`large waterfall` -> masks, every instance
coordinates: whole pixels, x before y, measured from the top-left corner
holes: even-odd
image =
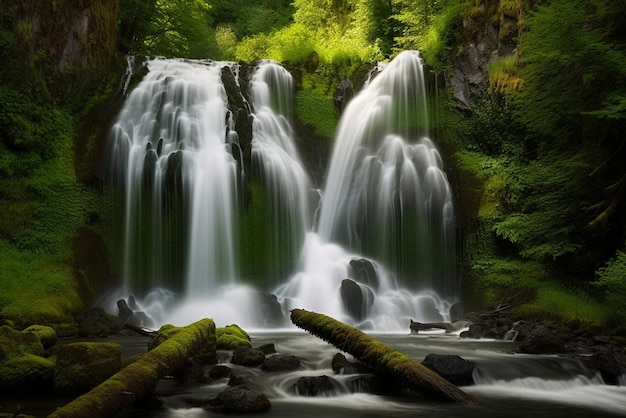
[[[348,105],[341,118],[322,196],[318,226],[312,227],[315,200],[304,164],[300,159],[293,129],[293,80],[282,66],[269,61],[258,64],[247,85],[240,85],[251,126],[251,142],[241,144],[221,75],[228,69],[240,84],[236,64],[156,59],[147,62],[148,73],[131,92],[112,131],[109,145],[110,183],[124,194],[125,218],[123,274],[125,291],[174,295],[174,305],[168,308],[168,321],[188,322],[202,316],[213,317],[218,323],[233,322],[253,328],[282,322],[275,318],[295,307],[319,311],[368,329],[405,330],[410,318],[425,321],[447,320],[448,308],[456,296],[454,213],[451,190],[443,170],[441,157],[428,134],[423,68],[418,52],[403,52],[383,68]],[[253,274],[263,274],[264,289],[245,285]]]

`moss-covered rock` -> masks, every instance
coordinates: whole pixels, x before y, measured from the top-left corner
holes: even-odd
[[[252,347],[251,340],[247,332],[235,324],[232,324],[227,326],[218,328],[216,330],[216,339],[217,349],[231,350],[239,346],[243,346]]]
[[[54,390],[63,393],[84,393],[101,383],[122,369],[122,358],[121,345],[114,343],[79,342],[64,345],[57,351],[57,361],[54,371]]]
[[[57,331],[53,328],[48,326],[40,325],[31,325],[22,331],[22,333],[31,333],[35,335],[40,339],[41,343],[45,349],[52,347],[57,341]]]
[[[44,358],[44,348],[38,335],[30,332],[24,333],[5,325],[0,328],[0,393],[31,393],[51,386],[54,363]]]
[[[36,355],[26,353],[20,356],[11,358],[7,361],[0,363],[0,392],[31,394],[52,387],[52,382],[53,372],[55,365],[53,361]]]
[[[0,363],[10,360],[12,358],[19,357],[25,354],[32,354],[38,356],[44,356],[44,348],[39,337],[32,333],[23,333],[7,325],[0,327]]]

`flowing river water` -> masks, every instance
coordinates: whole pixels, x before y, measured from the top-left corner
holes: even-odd
[[[229,364],[229,352],[222,352],[221,360],[239,374],[245,376],[270,399],[272,406],[266,416],[279,417],[337,417],[356,416],[379,417],[429,416],[446,417],[538,417],[623,417],[626,410],[626,386],[606,386],[599,375],[588,370],[577,360],[553,356],[514,354],[518,346],[515,342],[461,339],[456,334],[430,333],[415,335],[397,333],[371,334],[377,339],[409,355],[420,362],[430,353],[458,355],[474,363],[474,384],[461,388],[479,400],[478,406],[459,405],[433,401],[414,393],[373,394],[359,390],[357,375],[335,375],[331,368],[331,359],[339,350],[319,339],[304,332],[288,330],[250,333],[254,346],[272,342],[279,353],[297,355],[303,362],[298,371],[267,373],[258,368],[250,368]],[[213,398],[227,387],[228,378],[205,385],[186,385],[174,380],[164,380],[158,385],[156,393],[162,401],[164,408],[156,411],[133,411],[123,416],[134,417],[205,417],[217,414],[188,406],[187,399]],[[341,384],[335,396],[316,397],[298,396],[292,388],[301,376],[331,376]]]

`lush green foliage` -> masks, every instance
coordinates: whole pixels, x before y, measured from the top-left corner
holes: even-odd
[[[396,48],[400,50],[407,49],[418,49],[422,52],[428,63],[440,71],[444,64],[448,62],[448,55],[452,49],[453,43],[459,33],[459,28],[461,24],[462,1],[458,0],[397,0],[396,5],[396,13],[393,17],[402,24],[402,34],[396,38]]]

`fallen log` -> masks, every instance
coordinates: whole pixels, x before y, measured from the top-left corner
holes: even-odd
[[[180,329],[169,338],[156,347],[146,353],[101,384],[90,391],[53,412],[48,418],[81,418],[85,417],[100,418],[114,417],[122,411],[131,408],[136,401],[145,397],[152,393],[159,380],[181,368],[189,359],[204,350],[211,349],[215,350],[215,325],[211,319],[203,319]]]
[[[420,331],[428,330],[433,329],[444,329],[446,333],[450,333],[455,331],[454,326],[450,323],[444,322],[440,322],[422,323],[414,321],[410,318],[410,330],[416,334]]]
[[[471,404],[478,403],[475,399],[434,372],[408,356],[354,328],[325,315],[300,309],[293,309],[291,313],[291,320],[295,325],[328,342],[337,348],[350,354],[378,373],[397,383],[403,388],[424,394],[443,401]]]

